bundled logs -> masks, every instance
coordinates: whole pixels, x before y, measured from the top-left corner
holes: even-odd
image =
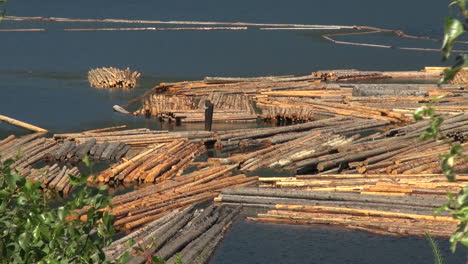
[[[164,120],[188,122],[204,122],[204,100],[208,99],[215,102],[214,111],[214,122],[251,121],[255,120],[255,108],[261,112],[258,116],[262,119],[279,123],[298,123],[325,116],[347,116],[388,121],[394,123],[406,123],[410,121],[412,112],[423,103],[428,103],[432,97],[440,95],[447,96],[433,105],[439,113],[454,114],[468,111],[466,104],[466,89],[455,84],[451,84],[439,86],[435,84],[407,84],[389,83],[385,84],[341,83],[335,82],[355,82],[367,80],[391,78],[424,78],[436,75],[423,72],[364,72],[353,70],[337,70],[316,72],[306,76],[280,76],[247,78],[207,77],[202,81],[189,81],[173,83],[162,83],[149,91],[142,96],[131,101],[125,107],[142,99],[143,105],[139,110],[135,111],[133,115],[144,115],[148,117],[158,117]]]
[[[142,150],[130,159],[122,159],[119,163],[114,165],[110,168],[100,173],[96,180],[100,182],[153,182],[157,181],[160,182],[182,174],[184,170],[196,156],[204,152],[205,148],[201,145],[189,142],[186,140],[173,140],[172,142],[150,145]]]
[[[59,148],[54,151],[47,154],[46,159],[50,160],[65,161],[69,161],[74,164],[78,163],[83,157],[87,156],[95,160],[102,160],[107,161],[118,160],[124,156],[129,150],[131,146],[121,142],[117,141],[113,142],[104,142],[99,145],[94,137],[90,139],[85,141],[83,140],[81,144],[74,141],[64,141]]]
[[[168,131],[159,131],[151,130],[144,128],[134,129],[120,131],[104,132],[88,132],[78,133],[56,134],[55,133],[54,138],[59,139],[66,139],[73,140],[77,143],[81,144],[87,142],[94,139],[96,142],[96,144],[115,143],[121,143],[129,145],[132,147],[143,147],[147,146],[151,144],[169,142],[178,139],[182,138],[180,134],[176,133],[168,134]]]
[[[249,219],[257,221],[296,224],[330,224],[363,231],[367,231],[385,235],[413,235],[422,236],[426,230],[436,237],[449,237],[456,228],[457,221],[449,216],[433,216],[433,209],[445,203],[445,198],[431,195],[423,196],[396,196],[371,193],[336,192],[332,190],[314,191],[278,188],[239,187],[240,188],[225,188],[215,201],[223,204],[261,207],[271,209],[266,213]]]
[[[133,72],[128,68],[121,70],[116,68],[110,67],[108,68],[105,67],[101,68],[94,69],[88,72],[88,80],[91,86],[97,88],[125,88],[130,89],[135,87],[137,80],[141,75],[138,71]]]
[[[256,105],[262,109],[267,107],[276,106],[283,108],[299,107],[308,110],[308,113],[327,116],[350,116],[362,118],[381,120],[396,123],[403,123],[408,122],[411,120],[403,114],[388,109],[352,104],[341,101],[342,102],[330,102],[323,100],[317,100],[312,98],[296,96],[294,97],[273,97],[269,96],[256,97]]]
[[[309,109],[302,108],[298,107],[286,107],[272,106],[262,107],[262,113],[260,117],[263,121],[279,124],[285,124],[300,123],[314,120],[314,113]]]
[[[219,131],[211,138],[201,139],[206,143],[216,141],[215,147],[224,150],[231,150],[240,148],[242,150],[251,148],[266,147],[276,144],[284,143],[296,139],[305,135],[312,131],[317,131],[325,133],[333,133],[343,135],[370,130],[373,130],[384,127],[390,123],[376,120],[368,120],[355,118],[339,117],[312,121],[295,125],[266,128],[247,129],[227,131]]]
[[[257,116],[248,96],[237,94],[232,94],[212,93],[210,94],[197,97],[182,95],[172,96],[157,94],[153,94],[144,99],[142,108],[134,113],[136,116],[140,114],[149,117],[158,117],[162,120],[190,122],[204,122],[205,102],[208,100],[214,104],[214,109],[213,122],[256,121]]]
[[[354,81],[359,81],[372,80],[392,78],[392,77],[382,72],[361,71],[353,70],[335,70],[331,71],[323,71],[313,72],[311,75],[316,78],[325,81],[336,81],[340,82],[347,81],[353,82]]]
[[[248,186],[256,183],[259,177],[248,177],[244,174],[234,175],[237,165],[230,166],[212,166],[201,169],[185,175],[179,174],[172,177],[160,181],[153,185],[146,187],[121,195],[112,198],[113,207],[110,212],[116,217],[115,225],[117,229],[131,230],[147,224],[168,214],[173,210],[179,208],[185,208],[194,203],[195,203],[215,198],[223,188],[230,187]],[[86,218],[86,207],[78,213],[82,218]]]
[[[69,176],[72,175],[76,177],[80,177],[80,173],[77,167],[68,168],[66,165],[61,166],[57,163],[50,166],[48,165],[40,169],[31,169],[25,176],[29,180],[33,182],[41,182],[41,186],[43,189],[54,190],[63,194],[64,195],[68,195],[74,186],[71,184]]]
[[[468,181],[468,176],[463,174],[457,175],[457,182],[448,182],[444,174],[318,174],[316,175],[298,175],[295,177],[264,177],[259,179],[262,187],[291,188],[317,192],[322,191],[344,192],[366,194],[371,194],[395,196],[434,196],[445,197],[448,191],[455,193],[461,190]]]
[[[40,168],[34,168],[33,166],[46,159],[50,154],[55,152],[61,148],[55,140],[42,137],[44,133],[36,133],[17,138],[12,135],[0,141],[0,158],[2,162],[12,158],[13,162],[9,167],[16,169],[20,175],[34,182],[42,182],[41,187],[44,189],[54,190],[66,195],[70,192],[73,186],[70,183],[68,175],[79,176],[78,168],[65,165],[61,166],[56,163],[52,165],[47,165]]]
[[[36,133],[27,135],[17,138],[13,135],[10,136],[0,141],[0,159],[2,162],[12,158],[15,162],[9,166],[15,168],[21,175],[25,176],[32,169],[32,165],[42,160],[49,153],[56,150],[58,146],[57,142],[52,139],[43,138],[44,133]]]
[[[116,260],[126,252],[134,252],[143,247],[148,255],[155,255],[170,263],[177,263],[177,258],[183,263],[207,263],[213,251],[222,238],[223,234],[231,224],[239,213],[241,207],[216,207],[212,205],[203,209],[195,209],[191,206],[183,210],[176,209],[165,216],[153,221],[144,227],[114,242],[108,247],[104,249],[107,256],[110,260]],[[146,256],[137,253],[130,256],[129,263],[146,263]],[[129,241],[136,241],[130,248],[124,244]]]

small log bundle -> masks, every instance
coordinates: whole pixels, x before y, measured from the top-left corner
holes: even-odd
[[[174,177],[181,174],[184,170],[194,158],[205,151],[205,147],[199,144],[192,143],[185,140],[174,140],[171,142],[152,145],[145,148],[130,159],[121,159],[119,163],[114,165],[110,168],[100,173],[96,179],[97,182],[148,182],[163,181]]]
[[[260,177],[261,187],[290,188],[311,191],[344,192],[396,196],[434,196],[445,197],[448,190],[452,193],[456,193],[462,189],[468,182],[468,175],[462,174],[457,175],[457,182],[448,182],[444,174],[347,174],[319,174],[315,175],[299,175],[295,177]]]
[[[54,151],[59,147],[56,140],[44,138],[44,133],[33,133],[35,134],[26,135],[18,138],[12,135],[0,141],[0,161],[4,161],[9,159],[13,159],[14,163],[10,165],[11,168],[15,168],[21,175],[26,176],[32,168],[32,165],[44,159],[45,156],[50,152]]]
[[[215,166],[207,167],[185,175],[180,174],[163,180],[153,185],[139,189],[133,191],[125,194],[113,197],[111,200],[114,206],[110,211],[116,218],[115,224],[116,228],[123,230],[130,230],[147,224],[168,214],[173,210],[179,208],[185,208],[195,203],[208,200],[217,196],[223,188],[232,187],[248,186],[256,183],[259,177],[247,177],[245,174],[233,175],[233,171],[237,168],[237,165],[230,166]],[[87,207],[77,212],[82,218],[86,218]]]
[[[408,235],[421,236],[428,230],[433,237],[449,238],[457,226],[457,221],[450,216],[433,216],[433,209],[447,201],[441,196],[428,195],[424,196],[399,196],[383,195],[379,193],[362,193],[326,191],[310,191],[293,189],[275,188],[239,187],[225,189],[214,201],[227,205],[237,205],[261,207],[271,209],[266,213],[249,219],[257,221],[296,224],[331,224],[364,231],[372,232],[383,235]]]
[[[152,144],[170,142],[174,140],[182,138],[181,133],[173,133],[169,134],[168,131],[157,131],[144,128],[138,129],[132,129],[119,131],[107,132],[92,132],[74,133],[58,134],[54,134],[54,138],[59,139],[64,139],[73,140],[77,143],[81,144],[89,141],[93,139],[96,140],[96,144],[113,143],[123,143],[131,146],[132,147],[145,147]]]
[[[345,81],[349,82],[360,81],[374,80],[391,78],[392,77],[382,72],[363,71],[359,71],[354,69],[348,70],[341,70],[323,71],[313,72],[311,75],[314,77],[323,81],[341,82],[345,82]]]
[[[373,119],[386,121],[399,124],[400,123],[406,123],[411,120],[403,114],[387,109],[377,107],[373,107],[354,104],[341,101],[342,102],[328,102],[325,100],[317,100],[312,98],[302,97],[278,97],[280,96],[273,97],[269,96],[263,97],[255,97],[257,106],[261,109],[268,107],[275,106],[283,108],[299,107],[309,110],[309,113],[326,116],[350,116],[369,119]]]
[[[177,209],[165,216],[153,221],[146,226],[114,242],[104,250],[108,258],[112,261],[116,260],[127,251],[133,251],[137,254],[132,254],[127,263],[137,263],[141,264],[146,263],[147,258],[136,252],[138,248],[148,249],[144,252],[148,255],[155,255],[166,261],[166,263],[176,263],[177,258],[183,263],[207,263],[213,251],[222,238],[223,234],[230,226],[239,213],[241,207],[215,207],[212,205],[206,208],[195,210],[192,206],[180,211]],[[124,245],[129,241],[135,241],[135,244],[130,247]]]
[[[74,141],[64,141],[59,148],[54,151],[47,154],[46,159],[50,161],[54,160],[61,161],[69,161],[73,164],[79,163],[83,157],[87,156],[95,160],[114,161],[121,159],[130,149],[130,145],[118,141],[112,142],[104,142],[100,144],[96,144],[96,138],[92,138],[86,141],[81,140],[82,144],[78,144]]]
[[[28,173],[25,178],[33,182],[42,182],[41,187],[44,189],[53,190],[67,196],[74,187],[70,181],[69,175],[72,175],[76,177],[80,177],[80,173],[77,167],[68,168],[65,164],[61,168],[57,163],[51,166],[48,165],[42,168],[38,169],[31,169],[29,173]]]
[[[133,72],[128,68],[122,70],[112,67],[108,68],[105,67],[101,68],[93,69],[88,72],[88,80],[91,86],[97,88],[123,88],[130,89],[135,87],[137,80],[141,75],[138,71]]]

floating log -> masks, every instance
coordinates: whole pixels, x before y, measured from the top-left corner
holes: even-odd
[[[2,115],[0,115],[0,121],[3,121],[11,124],[17,126],[33,131],[42,133],[46,133],[47,131],[48,130],[29,124],[15,119]]]

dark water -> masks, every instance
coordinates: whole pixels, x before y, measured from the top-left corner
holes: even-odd
[[[253,28],[245,31],[201,32],[186,31],[176,32],[154,31],[120,32],[62,32],[63,28],[116,26],[120,24],[23,22],[2,21],[0,28],[49,28],[48,32],[2,32],[0,46],[0,113],[46,128],[53,132],[64,132],[125,124],[131,127],[141,127],[160,128],[159,124],[139,118],[126,117],[112,112],[112,105],[123,103],[162,81],[199,79],[205,76],[254,76],[288,74],[306,74],[314,70],[352,68],[364,70],[418,70],[425,66],[440,64],[440,54],[434,53],[334,45],[324,40],[320,35],[328,32],[264,31]],[[186,0],[158,2],[148,0],[144,1],[103,0],[69,1],[50,0],[40,1],[12,0],[4,5],[8,15],[25,16],[48,16],[82,18],[113,18],[169,20],[233,21],[276,23],[334,24],[343,25],[368,25],[403,30],[411,34],[441,37],[443,17],[447,14],[447,1],[373,1],[369,0],[351,1],[312,1],[308,0],[278,1],[257,0],[221,1],[208,0],[192,1]],[[103,66],[128,67],[142,72],[143,76],[138,88],[132,91],[107,91],[90,88],[85,77],[89,69]],[[388,34],[335,37],[341,40],[369,42],[404,46],[437,47],[441,44],[425,41],[403,40]],[[22,131],[5,125],[0,125],[0,136]],[[126,24],[125,27],[149,25]]]
[[[426,66],[440,64],[440,54],[423,52],[333,45],[320,36],[333,31],[261,31],[254,27],[246,31],[212,32],[178,32],[150,31],[128,32],[62,32],[63,28],[118,26],[122,25],[97,24],[17,22],[3,21],[0,28],[49,28],[48,32],[0,32],[0,113],[49,129],[52,133],[76,131],[125,124],[131,127],[147,127],[157,129],[202,129],[201,125],[191,124],[181,127],[158,123],[153,120],[123,116],[112,111],[112,105],[125,103],[160,82],[198,79],[207,76],[255,76],[293,74],[306,74],[315,70],[352,68],[364,70],[418,70]],[[248,1],[180,0],[162,1],[86,0],[78,1],[46,0],[40,1],[10,0],[5,6],[8,15],[25,16],[48,16],[82,18],[113,18],[167,20],[238,21],[268,23],[284,23],[364,25],[403,30],[410,34],[441,37],[443,20],[447,13],[447,1],[402,1],[345,0],[327,1],[295,0],[291,1],[267,0]],[[213,263],[433,263],[430,251],[426,240],[414,238],[391,238],[334,228],[270,225],[240,221],[228,234],[213,258]],[[138,87],[131,91],[112,91],[89,88],[86,78],[87,70],[104,66],[129,67],[144,74]],[[427,41],[403,40],[388,34],[359,36],[340,36],[335,39],[347,41],[363,41],[368,43],[415,47],[437,48],[440,44]],[[447,263],[462,263],[466,254],[460,250],[455,257],[447,253],[447,242],[442,242],[443,250],[449,258]],[[0,138],[12,133],[20,134],[26,131],[0,123]],[[229,129],[231,125],[215,124],[215,129]],[[254,127],[258,124],[241,124],[236,127]],[[149,25],[123,25],[140,27]]]
[[[434,263],[434,259],[430,248],[427,242],[418,238],[402,237],[384,237],[364,232],[353,231],[330,226],[320,226],[312,227],[276,224],[265,224],[241,219],[233,225],[232,230],[228,231],[221,244],[212,258],[211,264],[233,264],[244,263],[267,264],[274,263],[289,264],[308,263],[312,264],[334,263],[341,264],[345,263],[350,264],[425,264]],[[438,241],[445,263],[465,263],[466,249],[459,248],[457,254],[453,255],[448,250],[448,241]]]

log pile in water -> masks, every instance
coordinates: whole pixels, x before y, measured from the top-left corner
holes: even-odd
[[[313,72],[311,75],[318,79],[324,81],[343,82],[366,81],[370,80],[387,79],[392,77],[382,72],[363,71],[351,70],[334,70],[330,71],[323,71]]]
[[[207,263],[212,253],[222,238],[223,234],[236,218],[240,211],[240,207],[216,207],[212,205],[206,208],[195,210],[192,206],[182,210],[176,209],[169,214],[153,221],[144,227],[114,242],[108,247],[104,249],[107,256],[110,260],[115,261],[127,251],[136,251],[135,249],[141,248],[145,249],[147,255],[155,255],[168,262],[165,263],[177,263],[177,259],[184,263]],[[137,263],[141,264],[146,263],[147,259],[140,254],[132,254],[128,263]],[[130,248],[124,245],[130,241],[136,241]]]
[[[206,100],[210,100],[214,105],[213,122],[228,122],[251,121],[255,121],[257,116],[248,96],[237,94],[210,93],[209,95],[204,95],[196,97],[183,95],[172,96],[157,94],[153,94],[144,99],[142,108],[134,113],[134,115],[143,115],[147,117],[157,117],[162,120],[191,122],[204,122],[205,106]]]
[[[168,131],[159,131],[151,130],[144,128],[134,129],[120,131],[106,132],[91,132],[77,133],[55,134],[53,138],[60,139],[64,139],[73,140],[77,143],[81,144],[89,141],[93,139],[96,140],[96,144],[113,143],[123,143],[131,146],[132,147],[143,147],[147,146],[151,144],[159,143],[170,142],[174,140],[182,138],[180,134],[176,133],[168,134]]]
[[[67,196],[74,186],[71,184],[70,180],[69,175],[72,175],[76,177],[80,177],[80,173],[77,167],[70,168],[65,165],[61,166],[57,163],[51,166],[48,165],[40,169],[31,169],[26,175],[22,175],[27,179],[33,182],[42,182],[41,186],[43,189],[54,190]]]
[[[450,237],[458,222],[449,216],[433,217],[433,209],[445,203],[446,198],[429,195],[425,196],[396,196],[376,194],[367,194],[326,191],[311,191],[279,188],[241,187],[224,189],[214,201],[228,205],[240,205],[261,207],[271,209],[266,213],[249,219],[256,221],[297,224],[330,224],[363,231],[367,231],[385,235],[411,235],[422,236],[427,230],[432,236],[445,238]]]
[[[318,174],[314,175],[298,175],[295,177],[263,177],[259,179],[261,183],[260,187],[282,188],[291,188],[317,192],[321,191],[330,192],[344,192],[366,194],[397,196],[412,196],[445,197],[448,190],[452,193],[456,193],[462,189],[468,182],[468,176],[463,174],[457,175],[457,182],[448,182],[444,174]]]
[[[42,133],[36,133],[17,138],[12,135],[0,141],[0,155],[1,161],[12,159],[15,161],[9,166],[16,169],[20,175],[31,181],[36,182],[38,181],[42,183],[41,187],[44,189],[54,190],[66,195],[70,192],[73,186],[70,183],[68,175],[78,176],[80,171],[75,167],[69,167],[65,165],[61,166],[59,164],[47,165],[39,169],[32,167],[37,163],[47,158],[49,154],[60,149],[59,144],[54,139],[44,138]]]
[[[17,138],[13,135],[10,136],[0,141],[0,158],[2,162],[8,159],[13,159],[16,161],[10,166],[19,171],[20,174],[25,176],[31,169],[31,166],[37,162],[42,160],[49,152],[55,151],[58,147],[56,140],[43,138],[44,133],[36,133],[27,135]]]
[[[94,69],[88,72],[88,80],[91,86],[97,88],[123,88],[130,89],[135,87],[137,80],[141,75],[138,71],[133,72],[128,68],[121,70],[116,68],[110,67],[108,68],[105,67],[101,68]]]
[[[50,161],[56,160],[59,161],[69,161],[73,164],[75,164],[82,160],[86,156],[87,156],[94,160],[115,161],[121,159],[129,150],[131,146],[121,142],[117,141],[111,142],[104,142],[98,145],[95,138],[92,138],[88,140],[80,140],[81,144],[68,140],[63,142],[59,148],[47,154],[45,158]]]
[[[161,182],[181,174],[184,170],[194,158],[205,151],[205,147],[199,144],[192,143],[186,140],[173,140],[172,142],[150,145],[142,150],[130,159],[123,159],[117,164],[115,164],[110,168],[100,173],[96,180],[99,182],[149,182]]]
[[[115,225],[117,229],[130,230],[139,227],[164,216],[168,214],[173,210],[179,208],[185,208],[192,204],[211,199],[217,196],[222,189],[227,187],[246,186],[257,183],[258,177],[248,177],[244,174],[232,175],[237,165],[229,166],[215,166],[207,167],[185,175],[180,174],[156,183],[156,184],[146,187],[118,196],[112,198],[111,200],[114,206],[110,211],[116,218]],[[78,213],[82,218],[86,218],[86,207]]]
[[[276,144],[284,143],[301,137],[313,131],[317,131],[325,133],[333,133],[341,135],[353,134],[359,132],[381,128],[385,127],[389,122],[346,117],[337,117],[313,121],[305,123],[287,126],[283,126],[268,128],[242,129],[241,130],[221,131],[216,132],[212,138],[205,138],[201,140],[206,143],[215,142],[215,147],[223,150],[234,150],[239,148],[243,150],[251,148],[266,147]]]
[[[290,96],[286,97],[274,96],[276,97],[269,96],[263,97],[256,97],[256,105],[261,109],[262,109],[274,106],[285,108],[299,107],[303,109],[307,109],[309,114],[323,115],[326,116],[350,116],[362,118],[381,120],[396,123],[405,123],[411,120],[403,114],[387,109],[353,104],[341,101],[342,102],[328,102],[324,100],[317,100],[312,98],[296,96],[292,97]]]

